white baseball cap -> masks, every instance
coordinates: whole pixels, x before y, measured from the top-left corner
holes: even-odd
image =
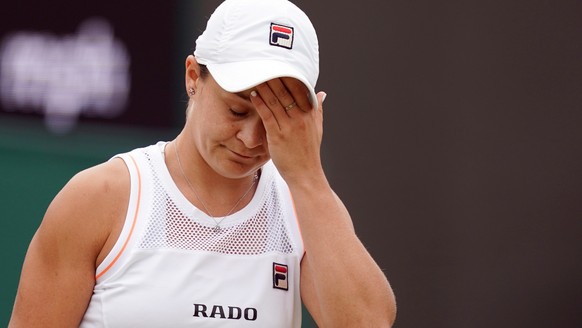
[[[206,65],[216,82],[226,91],[235,93],[246,90],[271,79],[281,77],[293,77],[304,83],[308,87],[312,104],[317,105],[315,87],[319,73],[319,49],[317,35],[311,22],[304,12],[288,0],[225,0],[214,12],[208,20],[206,30],[198,37],[194,54],[199,64]]]

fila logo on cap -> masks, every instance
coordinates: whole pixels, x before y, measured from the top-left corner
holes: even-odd
[[[288,290],[288,266],[284,264],[274,263],[273,264],[273,288],[285,290]]]
[[[292,49],[293,44],[294,32],[294,28],[292,27],[282,25],[273,23],[271,23],[270,32],[270,37],[269,39],[270,45],[277,46],[289,49]]]

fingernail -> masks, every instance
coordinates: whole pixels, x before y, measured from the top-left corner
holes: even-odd
[[[254,90],[253,91],[252,90],[250,94],[252,97],[256,97],[257,96],[257,92]]]
[[[322,97],[322,104],[324,102],[327,96],[327,95],[324,91],[324,93]]]

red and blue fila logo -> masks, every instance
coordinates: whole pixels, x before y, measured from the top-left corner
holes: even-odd
[[[274,263],[273,264],[273,288],[285,290],[288,290],[288,266],[284,264]]]
[[[271,23],[270,34],[270,40],[269,38],[270,45],[277,46],[289,49],[292,49],[294,36],[294,28],[292,27],[282,25],[273,23]]]

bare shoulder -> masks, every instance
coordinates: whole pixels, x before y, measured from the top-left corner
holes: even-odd
[[[42,222],[33,240],[33,244],[42,245],[41,250],[47,256],[52,256],[56,253],[64,255],[63,260],[89,264],[93,272],[104,252],[104,248],[111,235],[122,225],[129,197],[129,174],[122,160],[116,158],[80,172],[70,179],[49,205]]]
[[[87,193],[114,192],[121,188],[122,190],[124,184],[129,183],[129,174],[123,160],[119,158],[115,158],[77,173],[67,184],[64,189],[71,188],[81,188]]]
[[[90,300],[95,282],[95,271],[99,260],[123,222],[129,197],[129,174],[122,159],[114,159],[78,173],[63,187],[50,204],[41,223],[30,244],[23,266],[18,290],[9,327],[53,327],[78,326]]]
[[[91,248],[96,258],[112,232],[121,222],[124,217],[129,197],[130,184],[128,171],[123,161],[119,157],[77,173],[63,188],[54,199],[47,211],[39,230],[47,227],[50,231],[52,225],[56,230],[56,234],[64,234],[71,237],[78,236],[80,243],[87,242],[86,246]]]
[[[67,184],[60,193],[71,193],[70,196],[80,198],[76,201],[85,202],[90,202],[86,205],[113,205],[108,202],[117,200],[122,194],[129,192],[129,174],[127,168],[122,159],[116,158],[87,169],[76,174]]]
[[[78,173],[73,177],[68,182],[53,200],[47,211],[45,219],[61,221],[63,220],[68,222],[58,222],[73,224],[76,222],[84,224],[89,224],[93,221],[101,221],[105,220],[107,215],[111,213],[129,191],[129,174],[124,163],[121,159],[113,159],[109,161],[87,169]],[[51,215],[55,212],[60,215]]]

